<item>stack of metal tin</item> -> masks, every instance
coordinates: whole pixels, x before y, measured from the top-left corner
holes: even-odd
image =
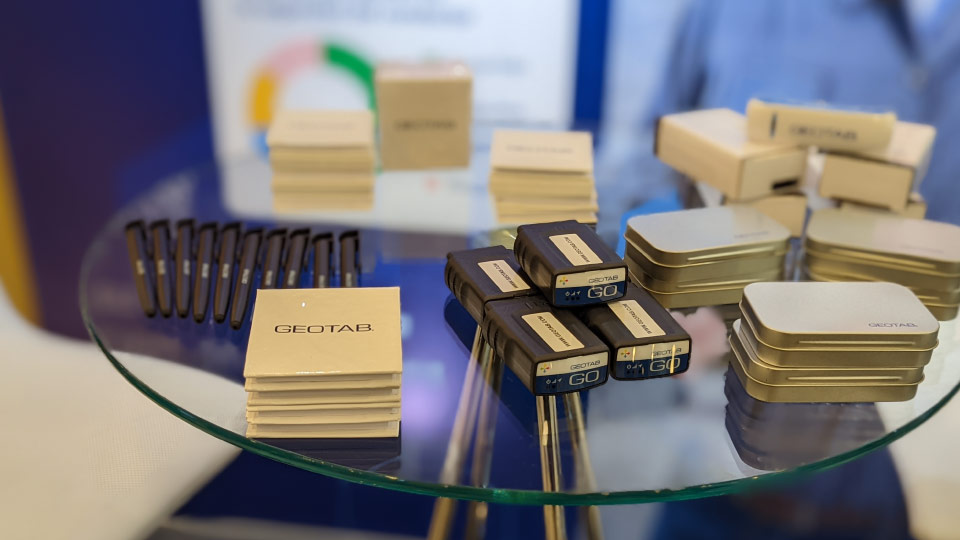
[[[849,212],[836,209],[825,209],[815,213],[809,222],[805,244],[804,270],[811,279],[822,281],[886,281],[909,287],[939,321],[954,319],[960,308],[960,227],[951,224],[869,212]]]
[[[893,283],[852,283],[782,282],[751,284],[745,288],[740,305],[742,316],[734,325],[730,343],[734,353],[731,365],[748,394],[759,400],[771,402],[867,402],[908,400],[914,396],[923,377],[923,368],[929,361],[938,342],[939,323],[909,289]]]
[[[637,216],[629,219],[625,233],[626,245],[625,257],[632,280],[648,291],[667,309],[733,304],[740,300],[743,287],[750,283],[761,281],[776,281],[782,279],[790,232],[782,225],[754,208],[740,205],[730,205]]]

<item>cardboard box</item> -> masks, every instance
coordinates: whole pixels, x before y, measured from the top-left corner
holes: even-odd
[[[461,168],[469,166],[471,154],[472,90],[472,75],[468,68],[459,62],[416,64],[386,63],[377,67],[375,80],[379,120],[381,164],[385,170],[445,168]]]
[[[894,213],[906,217],[917,219],[924,219],[927,211],[927,204],[924,198],[918,193],[915,192],[910,194],[906,207],[902,210],[896,211],[881,207],[869,205],[851,201],[840,201],[840,209],[845,210],[888,213]]]
[[[803,234],[807,211],[807,197],[803,192],[795,192],[779,193],[747,201],[735,201],[725,200],[723,204],[741,204],[752,207],[778,222],[789,230],[791,237],[800,238]]]
[[[887,208],[896,212],[905,211],[912,192],[916,191],[928,167],[936,132],[933,126],[897,121],[889,146],[881,150],[869,151],[846,154],[826,153],[820,184],[820,195]]]
[[[662,116],[657,125],[654,153],[661,161],[693,179],[713,186],[729,198],[736,200],[757,198],[768,194],[778,188],[799,183],[805,171],[807,150],[793,145],[757,143],[747,140],[745,116],[729,109],[708,109]]]
[[[890,142],[897,118],[893,112],[877,112],[832,108],[826,106],[776,103],[752,99],[748,103],[746,111],[749,139],[756,142],[770,142],[820,147],[824,149],[845,150],[882,149]]]

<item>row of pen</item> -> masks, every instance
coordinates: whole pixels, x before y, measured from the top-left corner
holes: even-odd
[[[314,234],[307,228],[289,230],[285,228],[267,229],[261,227],[245,228],[239,223],[206,222],[198,225],[194,219],[181,219],[171,226],[171,220],[163,219],[146,224],[142,219],[128,223],[125,228],[125,236],[140,305],[147,316],[152,317],[158,313],[164,317],[178,316],[184,318],[191,316],[199,323],[204,322],[212,310],[212,320],[219,324],[229,320],[230,326],[238,330],[246,320],[252,289],[315,287],[354,287],[359,285],[360,267],[359,233],[347,230],[336,237],[330,231]],[[335,244],[339,246],[339,273],[334,272]]]

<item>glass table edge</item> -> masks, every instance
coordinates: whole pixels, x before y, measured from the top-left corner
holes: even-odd
[[[886,446],[908,433],[938,412],[960,389],[960,384],[956,385],[940,400],[926,412],[883,437],[864,446],[836,456],[792,469],[761,474],[750,479],[731,480],[677,490],[658,490],[580,493],[549,492],[414,482],[376,473],[366,472],[304,456],[245,437],[186,411],[156,392],[127,369],[102,342],[84,313],[85,325],[92,339],[119,373],[148,398],[162,408],[194,427],[237,447],[304,470],[347,481],[409,493],[465,500],[518,505],[557,505],[574,506],[630,504],[675,501],[738,493],[788,481],[794,478],[838,466]]]

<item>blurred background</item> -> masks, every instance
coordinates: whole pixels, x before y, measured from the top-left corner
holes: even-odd
[[[21,317],[54,334],[86,340],[77,304],[79,268],[84,251],[115,210],[163,180],[211,160],[263,153],[265,128],[274,109],[289,106],[352,108],[372,105],[372,67],[382,59],[462,58],[475,74],[474,141],[480,149],[488,144],[492,129],[503,126],[590,130],[595,136],[602,233],[616,234],[623,213],[647,204],[669,209],[680,204],[675,179],[652,156],[652,129],[659,114],[704,107],[728,107],[742,112],[751,96],[892,109],[903,120],[933,124],[939,130],[930,170],[920,190],[929,203],[929,219],[960,223],[960,0],[711,1],[563,0],[516,2],[505,0],[217,0],[150,3],[106,0],[94,2],[0,2],[0,280]],[[324,527],[356,527],[385,534],[423,536],[429,519],[432,499],[347,485],[244,454],[179,509],[177,517],[154,534],[158,538],[272,537],[268,524],[284,521],[284,538],[317,537]],[[752,511],[738,498],[660,506],[605,509],[609,537],[702,537],[721,530],[740,537],[824,537],[818,510],[825,501],[860,517],[857,527],[833,529],[837,538],[909,537],[902,493],[888,454],[883,452],[828,473],[822,483],[798,486],[779,499],[787,509],[773,516]],[[488,536],[543,533],[539,508],[496,508]],[[224,528],[198,526],[217,517]],[[685,515],[698,518],[673,528]]]

